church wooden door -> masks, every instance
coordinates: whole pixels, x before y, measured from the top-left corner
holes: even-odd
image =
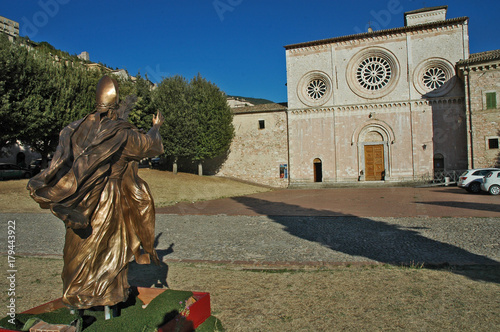
[[[365,157],[365,180],[370,181],[374,181],[383,180],[385,175],[384,154],[384,148],[382,144],[380,145],[365,145],[364,151]]]

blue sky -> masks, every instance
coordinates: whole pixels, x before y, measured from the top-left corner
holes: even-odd
[[[276,102],[286,102],[286,84],[285,45],[353,34],[366,31],[369,21],[375,30],[404,26],[403,12],[426,7],[448,5],[447,18],[469,16],[469,36],[471,53],[500,49],[497,23],[500,10],[500,0],[467,0],[441,1],[400,0],[344,1],[322,0],[311,1],[289,0],[87,0],[2,0],[0,7],[0,15],[19,22],[21,34],[37,42],[46,41],[60,49],[76,55],[84,51],[89,52],[91,61],[103,63],[111,67],[127,69],[131,75],[147,73],[151,81],[160,81],[162,76],[181,75],[189,79],[198,73],[218,86],[227,94],[269,99]]]

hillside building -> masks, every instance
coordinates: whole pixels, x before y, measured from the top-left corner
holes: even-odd
[[[12,41],[16,38],[19,37],[19,23],[15,21],[9,19],[2,16],[0,16],[0,33],[6,34],[8,37],[10,41]]]

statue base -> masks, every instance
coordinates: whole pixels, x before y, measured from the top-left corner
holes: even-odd
[[[157,328],[159,332],[165,332],[177,328],[182,331],[191,331],[197,328],[210,317],[211,318],[217,320],[216,318],[211,316],[210,298],[210,293],[200,292],[194,292],[174,291],[169,289],[138,287],[132,287],[134,297],[131,302],[138,302],[122,309],[120,317],[113,317],[108,320],[104,320],[104,309],[92,316],[87,316],[87,311],[92,311],[93,309],[85,310],[84,320],[91,318],[90,328],[92,328],[96,321],[106,324],[106,330],[110,330],[111,324],[117,324],[117,330],[122,330],[126,327],[127,319],[134,323],[147,314],[154,312],[154,316],[157,321],[156,326],[148,326],[152,329]],[[72,317],[70,313],[70,309],[64,305],[61,298],[59,298],[16,315],[25,318],[29,315],[40,318],[44,321],[51,320],[46,318],[49,315],[57,312],[61,312],[67,316]],[[12,329],[8,329],[0,327],[0,332],[15,332],[20,330]],[[167,304],[167,301],[174,302],[174,306]],[[69,324],[69,322],[60,322],[64,324]],[[83,330],[85,332],[85,322]]]

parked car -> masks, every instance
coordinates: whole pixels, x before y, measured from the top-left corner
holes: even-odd
[[[155,169],[159,168],[161,162],[161,158],[159,157],[154,157],[156,158],[152,158],[150,162],[151,168]]]
[[[492,171],[487,175],[485,176],[481,185],[481,189],[488,192],[492,195],[496,195],[500,194],[500,171]]]
[[[19,166],[13,164],[9,164],[1,163],[0,166],[0,180],[13,179],[19,179],[24,178],[26,179],[31,177],[31,173],[29,170],[22,168]]]
[[[38,174],[41,171],[42,159],[34,159],[36,160],[32,160],[32,161],[30,164],[29,168],[33,176]]]
[[[483,178],[491,172],[494,171],[499,171],[500,169],[496,168],[485,168],[481,169],[473,169],[465,171],[460,177],[457,186],[467,190],[468,192],[477,193],[481,192],[481,183],[483,182]]]

